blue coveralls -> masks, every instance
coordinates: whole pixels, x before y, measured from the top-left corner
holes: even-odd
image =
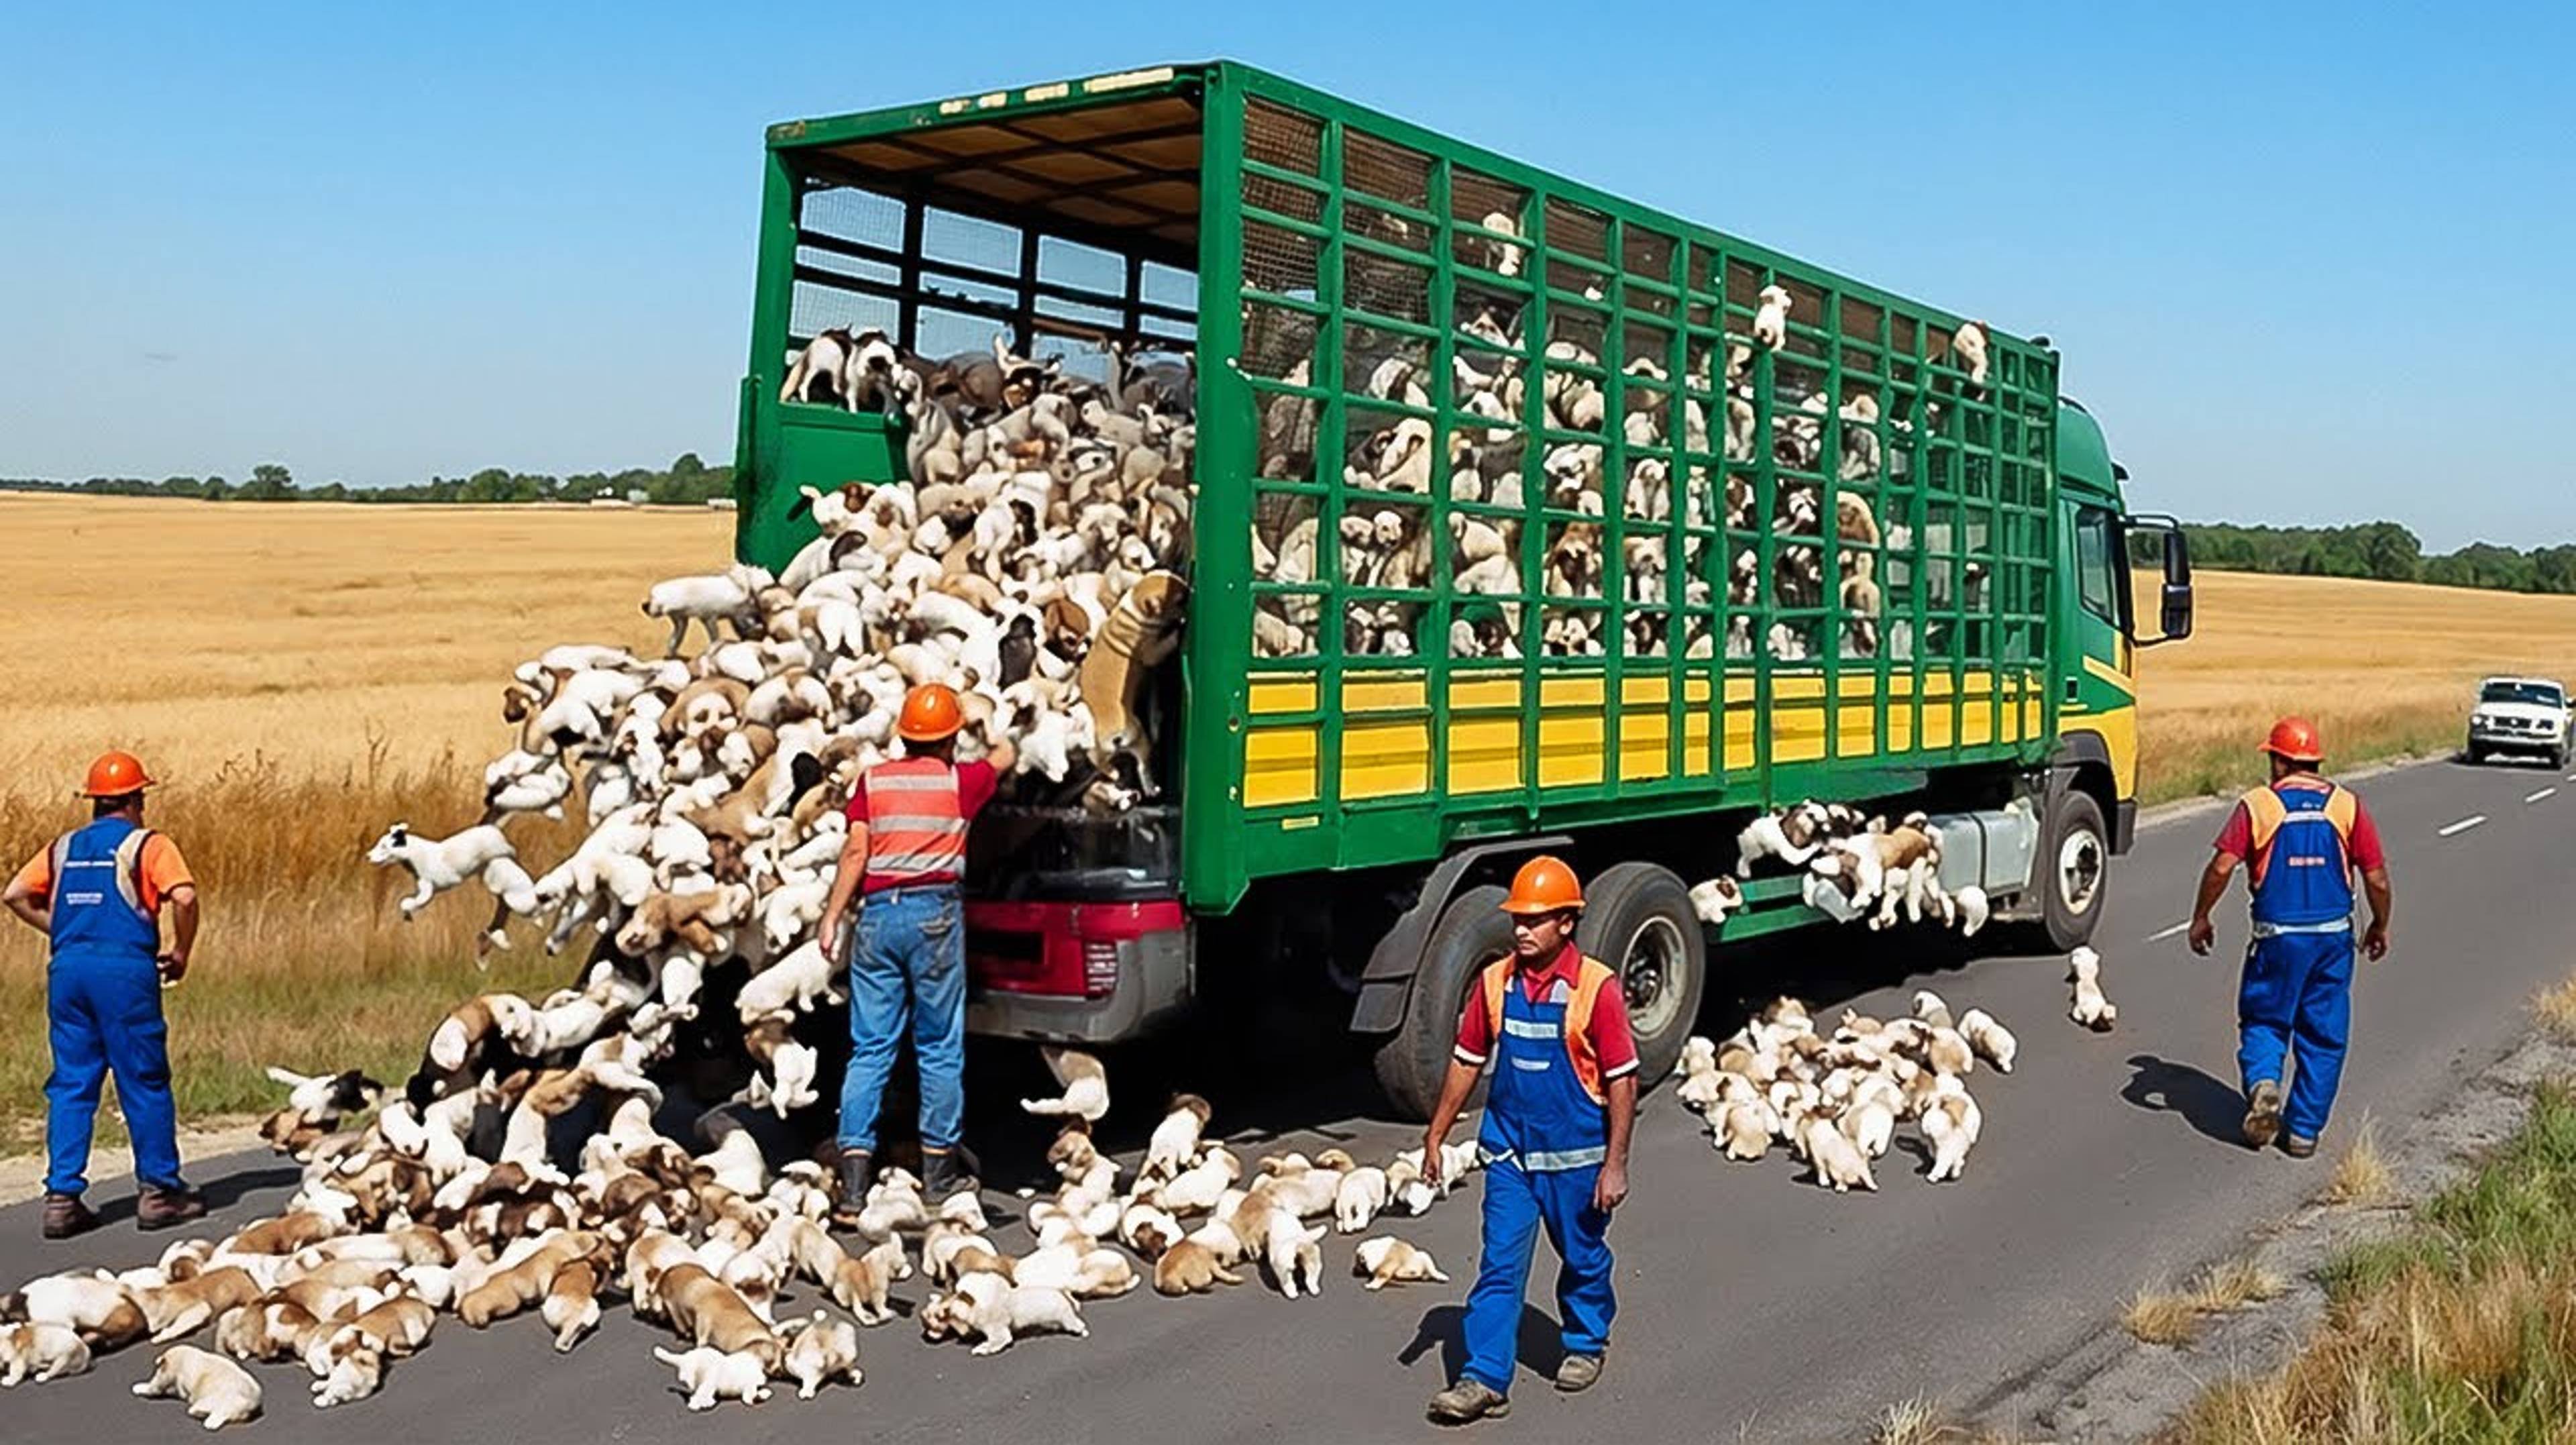
[[[1610,1216],[1592,1205],[1596,1182],[1607,1153],[1607,1110],[1577,1082],[1563,1033],[1571,991],[1561,979],[1540,1002],[1531,1002],[1519,978],[1506,984],[1487,1103],[1477,1142],[1487,1165],[1482,1207],[1483,1246],[1464,1326],[1468,1360],[1461,1374],[1507,1396],[1513,1379],[1518,1335],[1535,1234],[1541,1225],[1562,1262],[1556,1287],[1566,1354],[1602,1356],[1616,1309],[1612,1256],[1605,1238]]]
[[[104,1078],[112,1068],[140,1183],[169,1190],[182,1187],[157,959],[160,940],[157,919],[142,906],[138,843],[121,862],[119,853],[139,825],[113,816],[95,821],[56,844],[51,892],[48,1002],[52,1071],[47,1084],[48,1192],[81,1195]]]
[[[2348,1039],[2354,950],[2352,919],[2355,900],[2345,839],[2326,811],[2330,790],[2285,787],[2276,791],[2287,812],[2270,841],[2261,879],[2252,883],[2252,935],[2240,983],[2240,1071],[2249,1095],[2258,1083],[2281,1081],[2286,1053],[2296,1052],[2283,1126],[2292,1137],[2314,1141],[2325,1127],[2339,1084]]]

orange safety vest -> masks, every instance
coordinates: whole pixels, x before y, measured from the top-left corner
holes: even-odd
[[[906,758],[880,764],[865,773],[869,836],[867,882],[881,887],[935,879],[954,880],[962,878],[966,854],[967,829],[956,771],[951,763],[935,758]]]
[[[1617,975],[1608,966],[1584,954],[1579,959],[1573,995],[1567,1004],[1561,1035],[1577,1082],[1595,1103],[1606,1103],[1600,1060],[1587,1027],[1602,987],[1614,981]],[[1503,1028],[1505,989],[1516,985],[1517,963],[1508,955],[1487,966],[1480,980],[1493,1038],[1499,1039]]]

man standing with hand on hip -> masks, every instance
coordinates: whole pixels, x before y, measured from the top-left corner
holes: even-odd
[[[2279,1139],[2285,1154],[2312,1157],[2337,1093],[2348,1041],[2354,952],[2352,874],[2359,871],[2372,917],[2360,947],[2374,963],[2387,954],[2392,890],[2377,829],[2357,796],[2322,777],[2323,748],[2316,727],[2293,716],[2276,723],[2265,745],[2272,782],[2245,795],[2225,824],[2201,881],[2187,938],[2194,953],[2207,956],[2214,943],[2213,911],[2239,863],[2248,865],[2253,930],[2239,985],[2240,1067],[2249,1105],[2241,1127],[2247,1144],[2260,1150]],[[2296,1064],[2285,1106],[2281,1078],[2292,1054]]]
[[[0,899],[19,919],[49,935],[47,992],[52,1071],[46,1087],[49,1167],[41,1232],[49,1239],[69,1239],[100,1223],[83,1199],[94,1124],[104,1079],[113,1070],[140,1183],[137,1223],[149,1231],[203,1217],[207,1205],[181,1178],[161,990],[185,977],[198,926],[196,887],[185,863],[167,837],[142,827],[143,793],[152,782],[134,756],[111,750],[92,763],[81,795],[93,801],[93,822],[56,840],[12,879]],[[159,916],[165,903],[173,912],[173,942],[163,950]]]
[[[1539,856],[1520,868],[1502,908],[1512,916],[1513,954],[1482,969],[1464,1006],[1455,1053],[1424,1143],[1423,1178],[1434,1185],[1442,1178],[1441,1147],[1489,1058],[1495,1064],[1477,1146],[1487,1165],[1482,1217],[1483,1248],[1464,1326],[1468,1357],[1459,1381],[1430,1400],[1429,1418],[1453,1425],[1506,1414],[1534,1236],[1542,1226],[1562,1262],[1557,1287],[1565,1354],[1553,1381],[1560,1391],[1583,1391],[1598,1380],[1616,1304],[1606,1226],[1627,1193],[1627,1161],[1638,1092],[1638,1061],[1618,977],[1609,967],[1578,952],[1572,939],[1584,898],[1573,870],[1555,857]]]

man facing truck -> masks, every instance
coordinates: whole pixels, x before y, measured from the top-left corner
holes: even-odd
[[[2360,872],[2372,915],[2360,947],[2374,963],[2386,955],[2392,890],[2377,829],[2357,796],[2320,776],[2323,751],[2319,730],[2305,718],[2288,717],[2275,724],[2265,745],[2272,781],[2245,794],[2222,829],[2200,884],[2187,940],[2194,953],[2207,956],[2214,942],[2212,912],[2239,863],[2249,864],[2252,932],[2240,983],[2240,1067],[2248,1101],[2242,1134],[2251,1148],[2266,1148],[2278,1137],[2286,1154],[2312,1157],[2339,1085],[2349,1031],[2354,897],[2350,875]],[[2285,1111],[2281,1076],[2292,1052],[2296,1062]]]
[[[825,954],[838,959],[854,897],[859,909],[849,969],[854,1052],[844,1078],[839,1133],[840,1218],[854,1224],[870,1181],[883,1093],[909,1020],[918,1068],[924,1186],[936,1197],[974,1185],[975,1169],[962,1148],[966,968],[960,891],[968,827],[1016,760],[1013,744],[997,739],[983,760],[959,764],[954,743],[964,721],[959,696],[945,685],[925,684],[908,693],[896,724],[905,755],[864,772],[847,809],[848,833],[820,927]]]
[[[1513,951],[1483,968],[1463,1010],[1453,1057],[1423,1148],[1425,1182],[1440,1181],[1442,1145],[1488,1060],[1497,1060],[1477,1141],[1487,1165],[1482,1221],[1483,1247],[1465,1324],[1468,1359],[1456,1384],[1432,1398],[1427,1411],[1433,1420],[1456,1424],[1506,1414],[1534,1236],[1542,1225],[1562,1261],[1558,1284],[1564,1356],[1554,1379],[1557,1389],[1574,1393],[1597,1382],[1616,1305],[1606,1226],[1627,1193],[1627,1163],[1638,1089],[1639,1063],[1616,974],[1572,942],[1584,901],[1579,881],[1564,862],[1542,854],[1519,869],[1502,910],[1512,915]]]

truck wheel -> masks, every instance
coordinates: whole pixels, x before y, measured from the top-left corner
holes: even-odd
[[[1606,868],[1586,889],[1587,905],[1575,935],[1579,948],[1618,972],[1640,1062],[1640,1086],[1650,1086],[1672,1070],[1697,1020],[1706,979],[1706,939],[1681,878],[1653,864],[1626,862]]]
[[[2062,795],[2050,818],[2042,850],[2034,865],[2043,873],[2035,881],[2042,890],[2044,927],[2051,949],[2063,954],[2087,942],[2095,930],[2107,881],[2110,854],[2101,809],[2089,794],[2070,788]]]
[[[1374,1069],[1381,1088],[1398,1117],[1413,1122],[1427,1122],[1436,1106],[1456,1044],[1458,1025],[1467,995],[1480,968],[1511,951],[1513,940],[1508,917],[1499,910],[1508,892],[1495,884],[1460,891],[1442,912],[1427,938],[1421,965],[1413,977],[1404,1022],[1375,1052]]]
[[[2481,766],[2485,763],[2487,755],[2483,749],[2473,742],[2467,745],[2465,749],[2465,760],[2469,766]]]

